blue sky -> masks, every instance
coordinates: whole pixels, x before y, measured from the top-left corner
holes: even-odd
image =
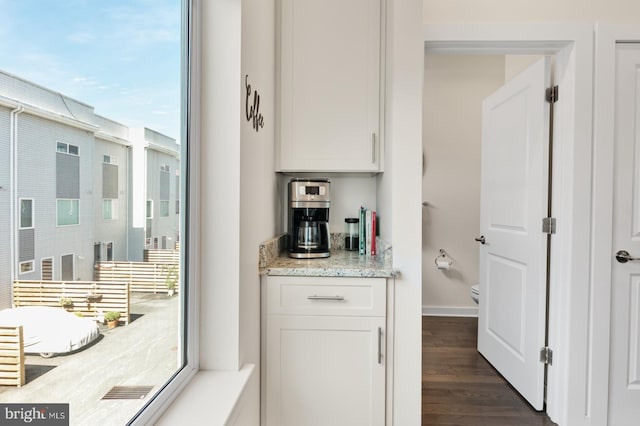
[[[178,139],[180,126],[180,0],[0,0],[0,69],[93,106],[96,113],[131,127],[147,127]]]

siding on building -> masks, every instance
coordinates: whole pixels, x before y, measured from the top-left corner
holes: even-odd
[[[114,260],[130,260],[130,250],[127,238],[129,222],[128,209],[129,205],[127,172],[129,160],[129,147],[96,138],[95,143],[94,178],[95,189],[94,243],[99,245],[103,260],[106,260],[106,243],[113,243]],[[102,204],[105,199],[117,199],[113,219],[104,219]],[[110,157],[111,164],[105,164],[103,160],[105,155]]]
[[[93,280],[94,253],[106,255],[106,244],[113,244],[114,260],[141,260],[145,243],[145,225],[132,226],[132,211],[144,211],[147,200],[133,200],[133,168],[149,168],[141,187],[154,204],[153,234],[171,246],[178,238],[179,218],[175,212],[176,186],[170,178],[179,167],[179,148],[175,140],[149,129],[133,129],[94,113],[93,107],[19,78],[0,71],[0,310],[11,306],[11,280],[17,273],[20,260],[34,260],[34,271],[20,274],[20,279],[39,279],[44,275],[49,279],[58,280],[64,278],[78,280]],[[17,153],[15,202],[21,198],[33,199],[33,229],[18,230],[17,215],[12,224],[10,219],[11,199],[10,185],[14,184],[10,175],[10,113],[15,104],[25,108],[17,117]],[[58,226],[56,220],[58,199],[79,199],[79,224]],[[170,197],[169,217],[159,218],[160,197]],[[78,155],[57,152],[58,142],[78,147]],[[112,219],[104,219],[103,208],[104,200],[112,200]],[[137,157],[142,164],[132,164],[132,151],[137,148],[145,155]],[[169,166],[170,172],[161,180],[160,165]],[[17,249],[12,263],[12,252]],[[15,244],[10,238],[15,235]]]
[[[9,189],[10,179],[10,166],[9,162],[10,148],[10,109],[6,107],[0,106],[0,308],[9,306],[11,302],[11,290],[5,283],[10,282],[12,265],[10,256],[11,252],[10,227],[9,217],[10,207],[10,193]]]

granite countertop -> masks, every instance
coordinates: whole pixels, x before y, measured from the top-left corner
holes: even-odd
[[[398,276],[400,272],[392,267],[392,255],[391,248],[387,246],[383,251],[374,256],[359,255],[358,252],[345,250],[340,247],[331,250],[329,258],[309,259],[295,259],[288,256],[283,244],[284,238],[281,236],[260,245],[260,273],[271,276],[313,276],[342,277],[379,277],[386,278]]]

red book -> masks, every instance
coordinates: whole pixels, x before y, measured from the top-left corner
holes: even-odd
[[[376,211],[372,211],[371,224],[371,255],[376,255],[376,221],[377,223],[376,216]]]

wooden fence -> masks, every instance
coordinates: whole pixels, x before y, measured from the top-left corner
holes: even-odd
[[[127,283],[131,292],[156,293],[167,293],[169,289],[167,285],[167,275],[172,275],[174,284],[174,291],[177,292],[179,285],[179,272],[177,264],[160,264],[144,262],[125,262],[115,261],[113,262],[98,262],[95,267],[96,269],[96,280],[100,282],[104,281],[113,282]]]
[[[64,308],[71,312],[79,312],[85,317],[96,319],[100,318],[103,314],[109,311],[120,311],[120,320],[128,325],[130,309],[129,287],[127,283],[110,281],[99,282],[89,281],[52,281],[23,280],[14,282],[13,291],[13,307],[26,306],[46,306],[61,307],[61,298],[67,298],[72,301],[72,305]]]
[[[23,336],[22,326],[0,326],[0,385],[11,385],[20,387],[25,384],[25,362]]]
[[[180,255],[179,251],[171,250],[144,250],[143,257],[144,262],[156,263],[163,264],[178,264],[179,262]]]

